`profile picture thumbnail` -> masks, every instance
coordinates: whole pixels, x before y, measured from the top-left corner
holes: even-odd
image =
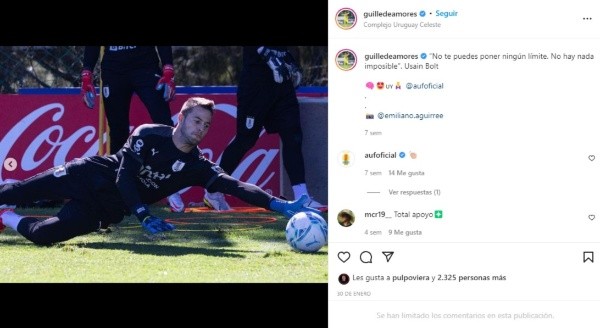
[[[352,50],[348,49],[344,49],[339,51],[336,55],[336,64],[339,69],[346,71],[352,70],[356,65],[357,61],[357,57],[356,55]]]
[[[339,224],[344,227],[348,227],[352,225],[355,221],[355,216],[353,212],[351,210],[347,209],[342,209],[338,214],[337,219]]]
[[[346,167],[351,167],[354,162],[354,155],[351,151],[345,150],[339,154],[338,162],[343,166]]]
[[[350,278],[348,274],[344,273],[342,273],[338,278],[339,283],[343,285],[345,285],[349,283],[350,282]]]
[[[336,18],[335,18],[337,26],[341,28],[342,29],[347,30],[352,28],[356,25],[357,19],[356,13],[351,9],[349,8],[341,8],[336,14]]]

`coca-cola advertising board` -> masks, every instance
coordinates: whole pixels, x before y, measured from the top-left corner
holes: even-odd
[[[28,95],[0,95],[0,164],[0,183],[9,179],[22,180],[47,169],[64,163],[75,158],[97,155],[99,147],[99,115],[98,108],[91,110],[84,105],[80,94],[54,94]],[[199,146],[206,158],[218,163],[225,148],[235,137],[236,97],[234,92],[228,94],[179,94],[170,104],[173,122],[177,122],[177,115],[184,101],[192,96],[200,96],[215,100],[216,110],[210,130]],[[245,156],[232,175],[240,180],[255,184],[275,195],[280,195],[280,156],[279,139],[277,135],[269,135],[263,132],[257,143]],[[134,97],[131,105],[130,120],[130,131],[141,124],[150,123],[151,119],[139,97]],[[204,190],[200,187],[192,187],[184,190],[182,194],[185,203],[202,201]],[[232,206],[243,206],[248,205],[237,199],[228,196],[228,200]]]

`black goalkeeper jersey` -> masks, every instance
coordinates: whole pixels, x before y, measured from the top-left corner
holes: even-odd
[[[157,124],[144,124],[135,129],[122,149],[116,154],[108,156],[94,156],[84,159],[87,172],[104,177],[104,179],[91,179],[96,183],[105,184],[99,181],[107,181],[107,186],[97,186],[93,189],[106,188],[106,192],[115,193],[121,198],[124,203],[125,209],[132,210],[143,204],[152,204],[181,189],[191,186],[198,186],[209,187],[217,178],[225,173],[219,166],[204,157],[197,148],[189,153],[180,152],[172,141],[173,127]],[[114,203],[115,198],[109,196]]]

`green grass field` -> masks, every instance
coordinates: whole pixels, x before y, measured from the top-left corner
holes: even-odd
[[[315,253],[300,253],[292,250],[285,240],[284,232],[287,221],[284,217],[272,212],[245,213],[229,212],[171,213],[167,207],[155,206],[150,211],[155,215],[168,219],[176,225],[177,230],[166,234],[166,239],[150,241],[135,216],[127,217],[118,226],[111,226],[110,233],[93,233],[48,247],[36,246],[8,227],[0,236],[0,274],[3,282],[140,282],[147,283],[194,282],[207,283],[224,282],[247,283],[327,283],[327,245]],[[39,209],[16,209],[17,214],[28,215],[50,216],[57,212],[59,208]]]

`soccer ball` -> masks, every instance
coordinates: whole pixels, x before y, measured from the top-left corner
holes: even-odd
[[[321,216],[313,212],[308,211],[306,212],[299,212],[290,218],[287,224],[285,232],[287,241],[293,249],[303,252],[315,252],[322,248],[327,242],[327,236],[328,232],[327,223]]]

